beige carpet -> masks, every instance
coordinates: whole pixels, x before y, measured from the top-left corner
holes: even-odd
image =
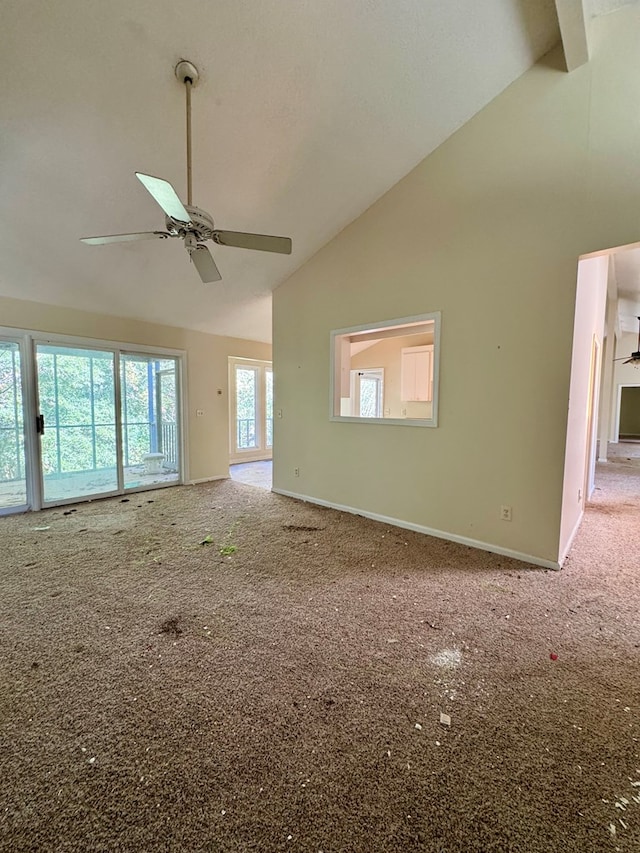
[[[609,443],[607,449],[607,457],[609,462],[634,467],[640,467],[640,441],[621,441],[616,443]]]
[[[640,632],[639,471],[609,464],[564,571],[552,572],[225,481],[79,505],[68,516],[63,509],[0,519],[0,851],[303,851],[309,853],[424,851],[431,853],[577,853],[640,850]]]

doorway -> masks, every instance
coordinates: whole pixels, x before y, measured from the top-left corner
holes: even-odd
[[[618,385],[618,397],[616,409],[616,441],[621,442],[640,442],[640,385]]]
[[[624,386],[636,384],[636,366],[629,357],[636,347],[638,316],[640,312],[640,243],[608,249],[579,258],[577,279],[563,485],[560,539],[560,564],[562,564],[580,524],[587,502],[598,487],[598,476],[609,462],[624,462],[629,470],[633,467],[634,455],[620,441],[620,405]],[[625,418],[625,428],[633,435],[640,425],[636,426],[634,413]]]
[[[273,371],[271,362],[230,358],[229,363],[230,409],[230,464],[267,459],[272,458],[273,442]]]

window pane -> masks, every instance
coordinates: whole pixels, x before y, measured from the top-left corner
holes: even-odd
[[[121,383],[124,483],[125,489],[179,480],[178,426],[177,415],[179,408],[177,396],[177,359],[135,354],[126,354],[121,357]]]
[[[362,377],[360,383],[360,417],[381,417],[378,404],[379,396],[379,380],[370,378]]]
[[[41,452],[45,502],[62,500],[114,491],[118,488],[117,470],[114,377],[114,353],[37,344],[38,391],[40,410],[45,419],[45,431],[41,438]]]
[[[15,343],[0,341],[0,508],[21,506],[27,503],[22,390],[19,346]]]
[[[237,449],[257,448],[256,423],[256,377],[257,371],[252,368],[236,367],[236,423]]]
[[[269,369],[265,370],[266,394],[266,447],[273,447],[273,371]]]

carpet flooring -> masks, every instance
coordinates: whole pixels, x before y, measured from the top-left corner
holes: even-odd
[[[563,572],[544,571],[509,559],[300,502],[231,481],[170,489],[0,519],[0,851],[194,851],[336,853],[419,851],[426,853],[578,853],[640,850],[640,567],[639,532],[640,470],[609,464],[599,471],[597,491]]]

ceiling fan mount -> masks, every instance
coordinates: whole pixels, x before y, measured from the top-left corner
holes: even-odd
[[[191,90],[199,81],[199,72],[195,65],[187,60],[180,60],[175,67],[175,76],[185,87],[186,105],[187,204],[183,204],[172,185],[168,181],[136,171],[136,176],[165,213],[165,231],[155,231],[82,238],[82,242],[92,245],[102,245],[118,242],[127,242],[152,239],[180,238],[204,283],[221,280],[221,275],[209,250],[203,243],[210,241],[220,245],[291,255],[292,243],[290,238],[217,229],[210,214],[192,204]]]
[[[197,68],[194,64],[187,60],[180,60],[175,67],[175,74],[180,83],[185,84],[189,81],[192,87],[196,85],[199,79],[199,73]]]

